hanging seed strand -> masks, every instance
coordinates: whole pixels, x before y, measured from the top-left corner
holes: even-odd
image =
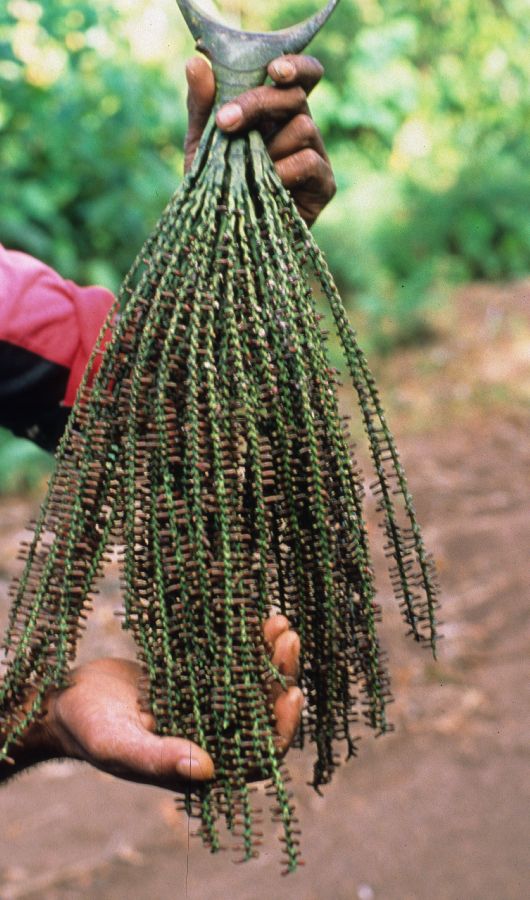
[[[188,737],[213,756],[216,780],[186,792],[183,809],[200,820],[199,834],[210,851],[220,851],[224,826],[235,838],[243,861],[257,855],[261,836],[250,778],[266,779],[273,820],[281,824],[285,871],[295,871],[301,861],[295,810],[278,750],[274,708],[275,684],[289,685],[271,660],[262,627],[271,612],[282,611],[300,635],[301,686],[306,700],[299,737],[314,746],[313,786],[329,783],[338,764],[337,743],[344,742],[348,757],[355,754],[358,707],[375,730],[388,731],[389,680],[377,633],[378,611],[363,500],[363,483],[339,407],[337,372],[331,367],[317,309],[316,285],[330,305],[359,404],[374,467],[394,586],[412,636],[436,646],[436,587],[403,470],[373,379],[323,258],[281,184],[257,132],[234,140],[219,134],[212,115],[192,167],[134,261],[95,348],[57,455],[57,465],[31,539],[21,551],[26,564],[15,587],[5,646],[8,666],[0,690],[1,759],[43,712],[47,690],[68,684],[68,669],[112,547],[118,547],[124,593],[124,626],[133,636],[158,734]],[[36,692],[28,709],[28,686]]]

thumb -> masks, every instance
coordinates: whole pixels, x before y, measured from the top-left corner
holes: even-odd
[[[186,170],[190,166],[204,129],[212,109],[215,97],[215,79],[211,67],[204,57],[197,56],[189,60],[186,65],[186,76],[188,87],[187,105],[188,109],[188,131],[185,143],[185,158]]]
[[[122,766],[144,778],[150,779],[171,780],[179,777],[187,780],[206,781],[214,778],[214,767],[212,759],[207,752],[194,743],[184,738],[155,735],[141,726],[137,726],[127,736],[120,749],[114,748]]]

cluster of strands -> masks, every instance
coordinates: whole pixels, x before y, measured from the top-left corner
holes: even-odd
[[[286,615],[301,638],[301,682],[307,701],[300,734],[316,744],[313,786],[328,783],[338,762],[337,740],[354,754],[353,730],[359,712],[378,733],[387,730],[388,679],[377,638],[373,575],[363,515],[361,479],[349,450],[348,429],[337,408],[337,371],[330,367],[311,285],[319,283],[331,306],[362,413],[374,465],[393,581],[410,632],[417,641],[435,642],[435,592],[432,575],[399,459],[370,373],[321,254],[278,179],[257,133],[230,142],[210,123],[193,168],[134,263],[107,326],[106,353],[97,348],[59,450],[56,470],[31,543],[25,548],[26,568],[13,590],[6,675],[0,691],[0,727],[6,738],[3,757],[41,711],[47,688],[68,684],[68,671],[96,583],[112,544],[121,547],[125,601],[124,627],[132,630],[149,685],[149,702],[160,735],[186,735],[208,750],[215,760],[216,781],[187,799],[188,812],[201,817],[200,834],[213,851],[220,847],[219,816],[239,838],[244,860],[256,854],[259,835],[247,781],[267,778],[273,818],[282,823],[287,870],[296,869],[300,855],[293,805],[276,747],[270,683],[281,677],[271,663],[261,626],[273,609]]]

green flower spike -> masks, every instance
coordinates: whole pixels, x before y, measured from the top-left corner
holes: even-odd
[[[124,625],[135,637],[158,734],[187,736],[213,755],[217,779],[186,800],[187,813],[199,816],[202,839],[213,850],[220,849],[219,818],[237,836],[243,860],[256,855],[259,842],[248,778],[267,778],[273,819],[282,823],[286,871],[294,871],[301,860],[295,814],[285,770],[276,751],[274,716],[267,687],[280,676],[271,663],[261,627],[272,610],[285,614],[301,638],[301,685],[307,700],[299,738],[315,743],[314,787],[328,783],[338,763],[337,743],[355,753],[354,729],[359,713],[376,732],[386,732],[389,685],[376,632],[377,610],[359,474],[338,408],[336,371],[330,365],[312,291],[320,288],[329,303],[356,393],[370,448],[394,586],[411,636],[436,647],[435,584],[403,471],[373,379],[323,257],[278,178],[258,132],[234,138],[219,133],[212,116],[192,168],[134,262],[103,332],[109,339],[104,353],[97,346],[57,455],[57,465],[30,544],[24,548],[25,570],[13,590],[9,629],[6,637],[7,669],[0,691],[0,730],[6,737],[0,759],[39,715],[47,690],[68,684],[68,672],[97,581],[113,545],[121,552],[125,603]],[[218,86],[217,105],[264,81],[268,62],[282,52],[301,52],[338,3],[332,0],[323,12],[295,28],[266,35],[237,32],[212,21],[187,0],[178,1],[198,45],[212,60]],[[31,707],[24,704],[29,684],[37,690]]]

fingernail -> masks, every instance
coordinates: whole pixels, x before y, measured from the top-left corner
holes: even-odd
[[[293,76],[295,71],[292,63],[281,59],[276,61],[272,65],[273,72],[281,79],[285,79],[289,78]]]
[[[241,121],[243,116],[243,111],[239,104],[233,103],[228,103],[219,110],[217,114],[217,123],[222,128],[228,128],[233,127]]]
[[[178,773],[182,776],[188,778],[203,778],[203,771],[201,763],[195,757],[183,756],[177,760],[176,767]]]

